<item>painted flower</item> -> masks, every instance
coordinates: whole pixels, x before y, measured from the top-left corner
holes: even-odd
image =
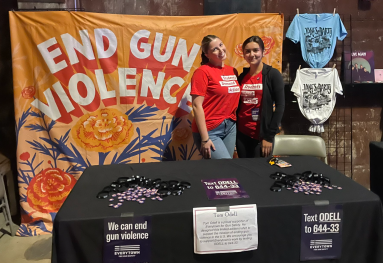
[[[20,159],[23,161],[27,161],[30,157],[30,156],[29,152],[25,152],[20,155]]]
[[[173,139],[175,142],[182,143],[186,142],[189,137],[191,136],[191,132],[190,128],[184,127],[182,128],[176,128],[173,132]]]
[[[237,44],[235,48],[235,52],[238,56],[243,58],[243,55],[242,44]]]
[[[273,38],[269,36],[264,36],[260,38],[263,40],[264,44],[264,54],[265,56],[270,53],[270,52],[274,46],[275,44],[275,42]]]
[[[72,136],[78,145],[83,148],[90,151],[107,152],[120,147],[129,143],[134,133],[134,128],[132,123],[126,115],[115,109],[109,108],[105,108],[92,113],[88,113],[80,118],[76,124],[72,129]]]
[[[33,178],[28,186],[27,191],[27,199],[28,203],[31,207],[37,211],[44,213],[57,212],[69,194],[76,182],[76,179],[70,174],[65,172],[58,168],[47,168],[39,173]]]
[[[28,99],[32,99],[35,94],[36,90],[34,86],[30,86],[23,88],[22,93],[21,93],[23,98]]]

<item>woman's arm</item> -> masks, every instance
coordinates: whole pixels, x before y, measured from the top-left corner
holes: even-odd
[[[273,141],[275,136],[279,131],[279,126],[281,122],[283,115],[285,106],[284,83],[282,75],[276,69],[272,69],[273,71],[271,77],[272,92],[272,96],[275,102],[275,111],[273,112],[271,122],[269,126],[269,129],[265,135],[265,137],[262,141],[262,155],[265,157],[269,156],[272,152]]]
[[[275,102],[275,110],[272,115],[271,124],[270,122],[269,129],[265,137],[266,141],[272,142],[275,136],[279,131],[279,127],[282,119],[285,107],[285,103],[284,84],[283,78],[279,71],[275,69],[273,69],[273,74],[269,77],[271,77],[272,92],[272,96]]]
[[[215,149],[214,145],[212,142],[209,138],[209,137],[206,125],[205,116],[204,110],[202,105],[204,100],[204,96],[202,96],[192,95],[192,104],[194,115],[195,120],[201,137],[201,147],[200,151],[203,157],[207,159],[211,159],[211,147],[214,151]]]

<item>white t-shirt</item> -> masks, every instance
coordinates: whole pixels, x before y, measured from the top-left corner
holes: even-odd
[[[336,93],[343,94],[340,80],[336,69],[330,68],[315,69],[305,68],[306,69],[297,70],[296,78],[291,90],[297,98],[299,107],[302,113],[312,124],[309,129],[312,132],[324,132],[323,124],[330,116],[334,108],[336,101]]]

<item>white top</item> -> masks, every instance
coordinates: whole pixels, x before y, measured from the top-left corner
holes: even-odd
[[[334,108],[336,101],[336,93],[342,94],[342,87],[337,70],[332,68],[313,69],[305,68],[306,69],[297,70],[296,78],[291,90],[297,98],[299,107],[303,115],[313,124],[309,130],[313,132],[323,132],[324,130],[322,125],[330,116]]]

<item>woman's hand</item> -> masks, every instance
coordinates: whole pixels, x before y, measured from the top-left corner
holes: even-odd
[[[262,140],[262,153],[263,157],[268,157],[272,152],[272,144],[273,146],[272,142],[269,142],[265,140]]]
[[[205,159],[210,159],[211,157],[211,150],[212,148],[215,152],[215,147],[212,141],[210,139],[206,142],[202,142],[201,144],[201,148],[200,151],[202,155]]]

